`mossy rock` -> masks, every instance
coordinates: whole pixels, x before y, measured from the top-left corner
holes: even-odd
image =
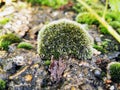
[[[13,43],[17,43],[21,42],[21,39],[15,35],[11,33],[9,34],[7,34],[0,36],[0,49],[7,50],[8,50],[8,46]]]
[[[47,25],[46,25],[39,31],[38,38],[38,53],[46,59],[51,59],[49,58],[53,55],[55,58],[59,58],[61,56],[70,56],[72,55],[79,59],[86,59],[91,58],[92,54],[92,50],[93,40],[92,38],[84,28],[79,24],[73,21],[72,21],[65,19],[60,19],[62,20],[54,21],[52,22]]]
[[[108,67],[109,73],[113,82],[120,83],[120,63],[118,62],[110,62],[112,63],[108,64]]]

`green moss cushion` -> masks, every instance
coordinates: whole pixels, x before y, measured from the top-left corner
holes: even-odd
[[[113,82],[120,83],[120,63],[118,62],[110,62],[112,63],[108,64],[108,67],[109,73]]]
[[[53,55],[55,57],[65,56],[68,55],[66,56],[74,55],[76,58],[81,59],[87,59],[91,57],[92,53],[92,48],[93,40],[89,34],[88,34],[86,30],[83,29],[81,25],[73,21],[72,21],[65,19],[60,19],[62,20],[54,21],[52,22],[47,25],[46,25],[39,31],[38,38],[38,53],[45,58],[48,59]]]

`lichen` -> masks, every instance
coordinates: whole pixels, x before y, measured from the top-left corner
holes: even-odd
[[[87,59],[91,57],[92,55],[92,48],[93,40],[92,38],[84,28],[79,24],[73,21],[72,21],[65,19],[60,19],[62,20],[54,21],[52,22],[47,25],[46,25],[39,31],[38,38],[38,53],[46,59],[50,59],[50,58],[52,55],[57,58],[59,58],[61,56],[70,56],[72,55],[79,59]]]

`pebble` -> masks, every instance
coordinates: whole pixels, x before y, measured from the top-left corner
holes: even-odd
[[[112,84],[112,86],[110,86],[110,90],[115,90],[115,88]]]
[[[7,54],[7,52],[5,51],[0,50],[0,58],[4,58]]]
[[[108,84],[112,83],[112,81],[110,80],[106,80],[105,83]]]
[[[113,52],[109,54],[108,53],[108,58],[111,59],[113,59],[119,56],[120,54],[120,52]]]
[[[92,72],[94,72],[95,77],[100,78],[101,76],[101,71],[97,69],[96,69]]]
[[[73,86],[72,85],[70,90],[75,90],[77,89]]]
[[[23,56],[16,56],[14,59],[13,57],[13,61],[19,66],[21,66],[25,64],[25,60]]]
[[[31,69],[35,68],[39,68],[39,64],[34,64],[31,68]]]
[[[12,44],[7,47],[9,47],[8,52],[11,53],[15,51],[16,49],[16,44]]]
[[[30,82],[32,79],[33,78],[32,75],[29,74],[24,77],[25,79],[25,81]]]

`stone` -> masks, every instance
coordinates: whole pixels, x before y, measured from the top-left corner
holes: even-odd
[[[25,81],[30,82],[31,82],[32,78],[33,78],[32,75],[29,74],[24,77],[25,79]]]

